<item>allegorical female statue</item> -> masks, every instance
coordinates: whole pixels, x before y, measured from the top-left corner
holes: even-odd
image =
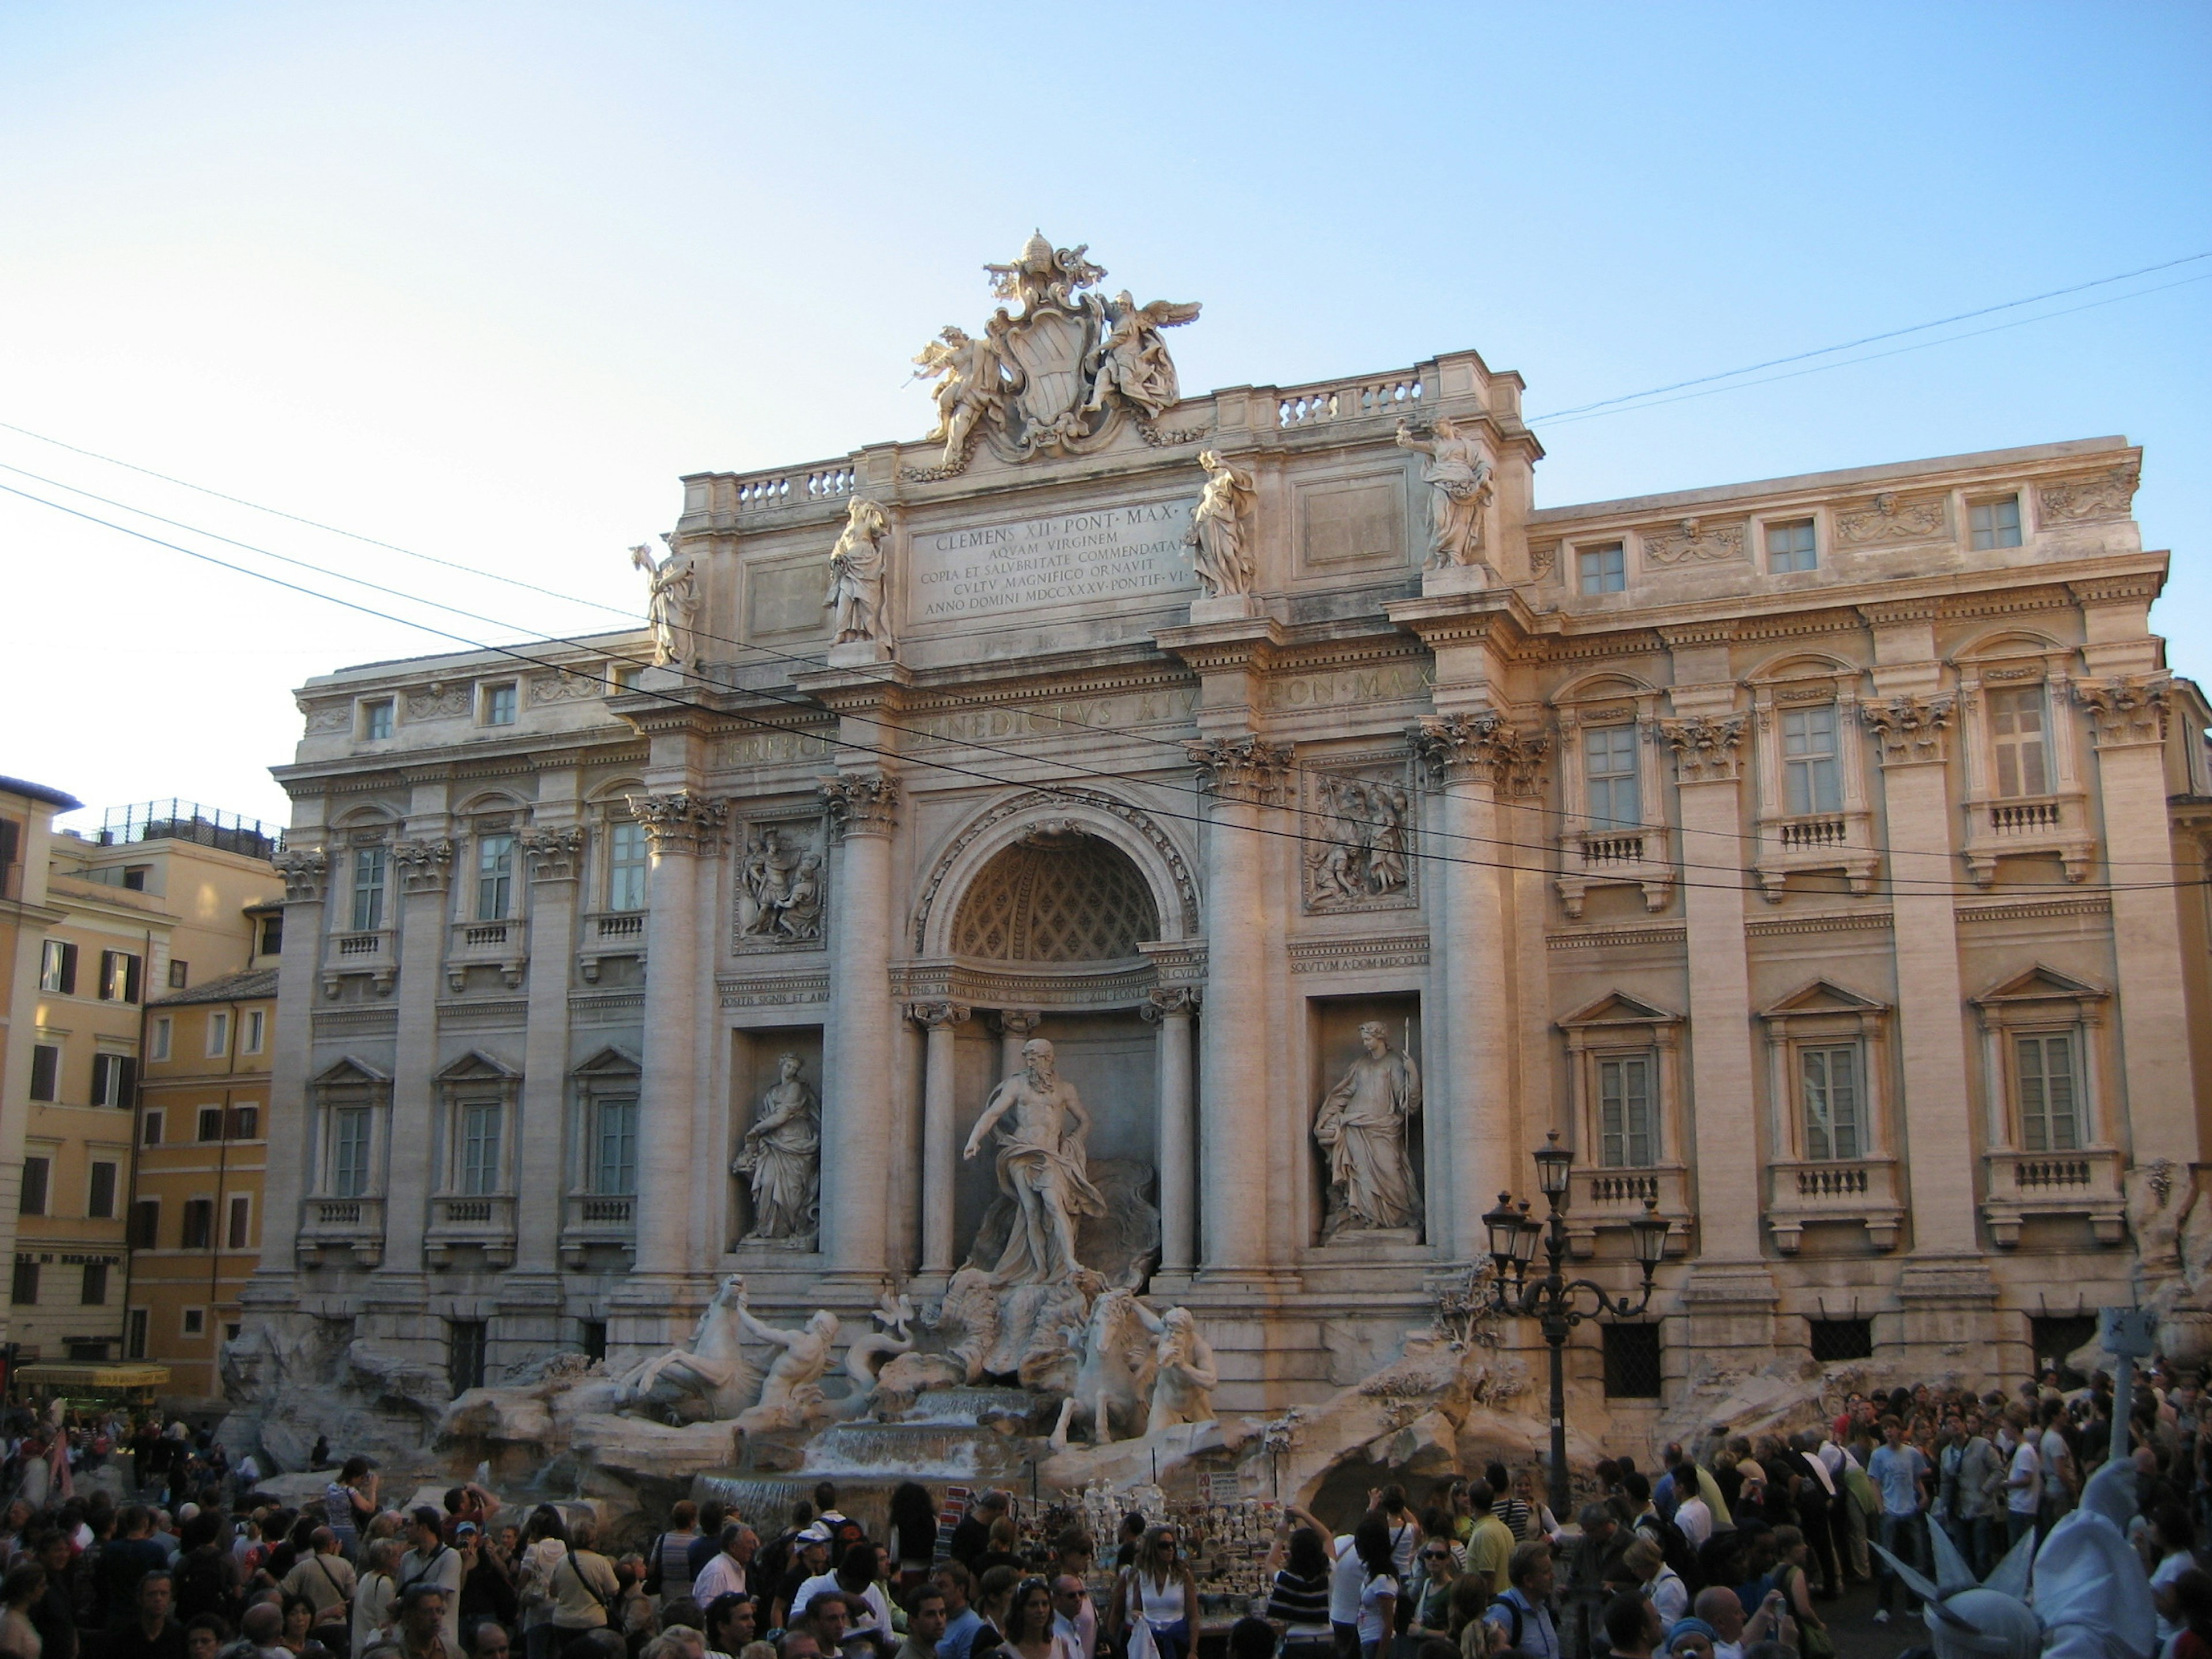
[[[1358,1029],[1364,1054],[1357,1058],[1322,1102],[1313,1133],[1328,1158],[1329,1186],[1328,1234],[1352,1229],[1398,1229],[1419,1225],[1421,1206],[1408,1152],[1408,1130],[1421,1105],[1418,1066],[1404,1052],[1391,1048],[1380,1023],[1368,1022]]]
[[[1468,564],[1484,546],[1483,514],[1492,495],[1490,466],[1473,439],[1462,435],[1451,420],[1441,417],[1433,422],[1430,439],[1420,439],[1401,421],[1395,434],[1395,444],[1428,457],[1422,468],[1423,480],[1430,485],[1431,542],[1425,566],[1433,568]]]
[[[883,543],[890,530],[888,518],[880,506],[865,499],[854,499],[848,509],[848,521],[830,556],[831,581],[823,605],[832,612],[833,641],[872,641],[888,642],[890,637],[883,604],[887,559]]]
[[[1209,449],[1198,458],[1208,477],[1183,539],[1208,599],[1250,592],[1257,572],[1247,543],[1249,516],[1255,493],[1252,474],[1236,467]]]
[[[818,1231],[820,1135],[818,1103],[815,1093],[799,1077],[802,1063],[798,1054],[784,1054],[779,1060],[779,1079],[762,1097],[758,1117],[746,1133],[732,1172],[750,1177],[754,1223],[748,1239],[799,1242],[813,1237]]]
[[[654,665],[695,665],[697,654],[691,627],[701,601],[691,558],[674,546],[672,538],[663,536],[670,549],[665,557],[656,563],[649,547],[642,544],[630,548],[633,567],[646,572],[649,580],[647,618],[654,641]]]

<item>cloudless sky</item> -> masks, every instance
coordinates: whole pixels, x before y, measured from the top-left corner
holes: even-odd
[[[799,463],[924,430],[933,415],[908,360],[942,325],[987,314],[982,262],[1010,257],[1034,227],[1091,255],[1139,297],[1202,301],[1206,314],[1171,341],[1187,392],[1382,371],[1468,345],[1526,377],[1532,416],[2212,250],[2212,8],[2203,4],[997,6],[51,3],[0,5],[0,420],[347,529],[635,611],[640,587],[622,550],[674,522],[681,472]],[[2212,679],[2212,283],[2209,260],[1951,331],[2136,295],[2019,327],[1751,389],[1547,427],[1540,505],[2107,434],[2147,446],[2137,516],[2174,571],[2155,613],[2178,671]],[[264,769],[289,759],[299,727],[290,689],[331,666],[444,649],[439,640],[266,586],[0,493],[10,673],[0,704],[0,769],[70,790],[94,806],[176,794],[282,821],[288,806]],[[543,632],[596,632],[617,618],[467,578],[181,491],[0,429],[0,463]],[[112,512],[3,471],[1,483]]]

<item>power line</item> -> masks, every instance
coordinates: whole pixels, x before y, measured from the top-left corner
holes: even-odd
[[[0,421],[0,427],[74,453],[279,518],[447,568],[618,616],[634,629],[637,620],[634,612],[599,601],[547,588],[477,567],[438,557],[167,475],[56,439],[22,427]],[[363,587],[531,637],[538,631],[320,565],[297,559],[183,522],[18,467],[0,464],[0,468],[159,522]],[[870,720],[869,724],[944,745],[1000,754],[1026,764],[1042,758],[1080,774],[1131,782],[1147,781],[1127,775],[1090,772],[1072,763],[965,739],[942,738],[885,721]],[[824,667],[827,658],[788,651],[694,628],[695,637],[811,670]],[[1085,723],[1023,703],[970,696],[964,699],[965,707],[1017,713],[1033,721],[1041,720],[1090,732],[1095,729]],[[1581,815],[1540,803],[1500,798],[1495,807],[1567,823],[1578,823]],[[1752,846],[1762,845],[1764,838],[1757,834],[1679,827],[1687,846],[1690,836]],[[1498,837],[1471,837],[1444,831],[1431,831],[1446,839],[1536,852],[1548,856],[1553,849],[1548,844],[1523,842]],[[1948,866],[1957,855],[1948,849],[1884,848],[1890,861],[1910,857],[1929,858]],[[1180,759],[1182,752],[1180,740],[1155,738],[1145,732],[1123,730],[1116,735],[1174,751]],[[802,697],[785,697],[767,687],[752,687],[748,692],[814,712],[815,704]],[[1958,890],[1950,878],[1893,876],[1890,880]],[[1683,866],[1735,873],[1741,867],[1735,864],[1713,864],[1684,859]],[[1299,777],[1335,778],[1335,773],[1292,763],[1288,771]],[[893,684],[893,677],[863,667],[854,672],[883,684]],[[550,635],[539,637],[582,648],[576,641]],[[2107,866],[2145,862],[2106,859]],[[703,684],[714,684],[702,677],[690,676]],[[1199,796],[1200,791],[1186,789],[1180,792]],[[2185,281],[2212,280],[2212,275]],[[2061,884],[2041,884],[2059,890]],[[1273,809],[1297,811],[1296,807]],[[2168,867],[2154,862],[2152,867]]]
[[[1640,399],[1843,351],[2083,291],[2212,258],[2212,250],[2075,284],[1826,346],[1765,361],[1730,370],[1703,375],[1527,418],[1532,422],[1538,420],[1559,421]]]
[[[0,490],[70,516],[258,580],[481,651],[504,656],[527,665],[574,674],[573,667],[507,646],[491,644],[319,590],[131,528],[2,483]],[[904,754],[838,736],[823,739],[819,732],[776,724],[738,709],[719,708],[655,689],[621,687],[628,694],[647,696],[672,706],[787,735],[804,736],[886,760],[971,778],[1000,787],[1022,787],[1062,799],[1078,799],[1073,783],[1022,782],[946,762]],[[1273,830],[1261,825],[1225,825],[1196,815],[1156,810],[1156,816],[1183,823],[1231,828],[1307,845],[1329,846],[1334,843],[1292,830]],[[2208,885],[2203,880],[2130,884],[2068,884],[2075,891],[2172,890]],[[1406,855],[1413,861],[1521,871],[1524,866],[1451,854],[1412,851]],[[1740,879],[1724,884],[1677,879],[1678,886],[1742,891],[1741,871],[1734,872]],[[1088,772],[1085,779],[1126,781],[1112,775]],[[1954,888],[1951,896],[1975,896],[1980,890]],[[575,641],[548,639],[539,642],[576,647]],[[2019,884],[2018,890],[2056,884]],[[1893,884],[1887,896],[1899,896]]]
[[[271,560],[492,627],[534,637],[518,624],[347,574],[176,520],[2,462],[0,469],[190,533],[207,538]],[[896,722],[860,714],[844,716],[899,736],[999,756],[1020,764],[1050,763],[1085,780],[1103,780],[1169,791],[1203,800],[1203,792],[1189,786],[1165,783],[1149,774],[1104,771],[1048,755],[1037,755],[963,738],[943,738]],[[1478,836],[1440,830],[1423,832],[1435,838],[1467,844],[1534,853],[1548,858],[1553,848],[1545,844],[1522,842],[1499,836]],[[762,696],[811,716],[819,706],[796,690],[787,696],[776,687],[747,688],[744,694]],[[1899,881],[1915,887],[1960,893],[1965,891],[1952,878],[1893,876],[1888,879],[1893,893]],[[1704,870],[1727,876],[1741,876],[1742,866],[1735,863],[1716,864],[1686,857],[1673,861],[1686,870]],[[1662,826],[1681,830],[1686,846],[1689,836],[1756,842],[1738,833],[1688,830],[1687,826]],[[534,636],[536,642],[564,646],[576,650],[592,649],[578,638],[549,635]],[[1884,849],[1942,859],[1947,864],[1957,855],[1947,849]],[[684,677],[711,689],[725,690],[706,675],[686,669]],[[642,659],[608,653],[613,659],[637,667],[650,665]],[[2079,884],[2018,884],[2021,885],[2079,890]],[[2106,859],[2108,867],[2149,862]],[[1299,807],[1274,805],[1265,809],[1297,815]],[[2170,863],[2150,862],[2149,867],[2170,869]],[[1172,740],[1146,738],[1165,746]],[[1183,752],[1179,744],[1173,744],[1180,759]],[[1292,765],[1291,772],[1305,770]]]

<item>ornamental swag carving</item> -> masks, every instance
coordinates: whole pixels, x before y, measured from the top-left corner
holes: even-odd
[[[1945,533],[1947,523],[1946,499],[1939,495],[1905,499],[1885,491],[1863,507],[1840,512],[1836,518],[1837,538],[1843,545],[1860,545],[1936,538]]]
[[[1950,696],[1926,697],[1904,695],[1863,702],[1858,706],[1859,718],[1875,738],[1878,760],[1884,766],[1945,760],[1948,755],[1948,740],[1955,714],[1955,700]]]
[[[1742,521],[1709,525],[1696,518],[1687,518],[1669,528],[1644,530],[1638,532],[1644,562],[1655,568],[1667,568],[1692,563],[1738,561],[1745,557],[1746,526]]]
[[[2038,487],[2041,520],[2047,524],[2073,523],[2129,516],[2139,476],[2131,465],[2122,465],[2098,477],[2058,480]]]

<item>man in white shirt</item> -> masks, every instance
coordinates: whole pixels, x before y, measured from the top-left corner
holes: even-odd
[[[750,1563],[757,1548],[757,1534],[739,1522],[726,1522],[720,1535],[720,1549],[700,1571],[690,1590],[691,1597],[702,1609],[711,1605],[714,1599],[724,1594],[748,1595]]]
[[[1714,1529],[1714,1521],[1711,1510],[1698,1491],[1692,1486],[1686,1489],[1675,1510],[1674,1520],[1693,1551],[1700,1550],[1711,1536]]]
[[[1070,1648],[1083,1659],[1097,1659],[1098,1629],[1096,1610],[1091,1603],[1082,1578],[1064,1572],[1052,1580],[1051,1591],[1054,1616],[1054,1634],[1065,1637]]]
[[[2016,1408],[2008,1418],[1998,1443],[2008,1459],[2006,1488],[2008,1548],[2035,1528],[2041,1496],[2041,1468],[2038,1449],[2023,1414]]]
[[[2075,1487],[2072,1453],[2057,1425],[2065,1411],[2062,1404],[2053,1401],[2044,1408],[2042,1414],[2043,1431],[2038,1443],[2038,1456],[2043,1477],[2040,1509],[2040,1529],[2045,1534],[2070,1507]]]
[[[849,1616],[843,1640],[848,1650],[859,1640],[873,1639],[879,1652],[887,1653],[897,1644],[887,1596],[878,1579],[878,1556],[874,1546],[864,1542],[850,1545],[837,1568],[804,1581],[793,1599],[793,1620],[820,1595],[830,1591],[844,1597]]]

